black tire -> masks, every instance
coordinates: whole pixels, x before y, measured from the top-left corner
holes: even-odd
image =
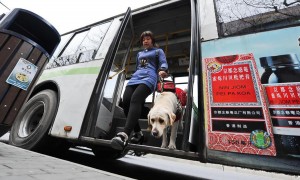
[[[40,92],[35,95],[25,104],[23,106],[19,112],[11,129],[9,138],[9,142],[11,145],[30,150],[42,152],[46,150],[52,149],[54,144],[51,142],[51,144],[48,142],[53,140],[48,134],[53,121],[56,115],[58,102],[57,98],[57,94],[55,91],[47,89]],[[51,145],[51,147],[46,147],[49,146]]]

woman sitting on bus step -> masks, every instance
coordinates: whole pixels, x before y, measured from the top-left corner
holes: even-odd
[[[158,71],[159,76],[163,78],[167,77],[167,72],[168,66],[167,62],[166,57],[162,49],[157,48],[155,45],[155,39],[153,33],[150,31],[146,31],[141,34],[140,39],[144,49],[137,54],[137,58],[136,70],[127,84],[126,88],[123,95],[123,106],[126,117],[127,117],[125,126],[123,132],[119,132],[111,141],[112,148],[119,150],[123,150],[128,143],[128,138],[133,130],[135,130],[130,142],[137,144],[142,144],[144,137],[138,122],[138,120],[140,117],[142,109],[141,109],[143,104],[145,100],[156,88],[158,78],[157,73]]]

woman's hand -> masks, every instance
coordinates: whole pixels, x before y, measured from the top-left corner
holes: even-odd
[[[161,78],[165,78],[169,75],[164,71],[159,71],[159,75]]]

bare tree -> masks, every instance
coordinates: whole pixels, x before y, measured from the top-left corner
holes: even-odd
[[[285,20],[287,24],[294,22],[300,18],[300,0],[295,0],[291,2],[287,2],[287,0],[225,0],[216,0],[218,19],[220,26],[221,32],[220,30],[221,35],[241,34],[246,32],[246,30],[251,31],[255,31],[263,30],[266,26],[272,22],[276,22],[279,26],[280,23],[283,24],[282,21]]]
[[[287,2],[287,0],[284,0],[283,4],[286,6],[288,6],[298,3],[300,3],[300,0],[297,0],[293,2]]]

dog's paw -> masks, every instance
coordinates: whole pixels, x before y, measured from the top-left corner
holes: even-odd
[[[174,144],[169,144],[168,148],[171,150],[175,150],[176,149],[176,145]]]
[[[163,144],[162,143],[161,148],[167,148],[167,144]]]

